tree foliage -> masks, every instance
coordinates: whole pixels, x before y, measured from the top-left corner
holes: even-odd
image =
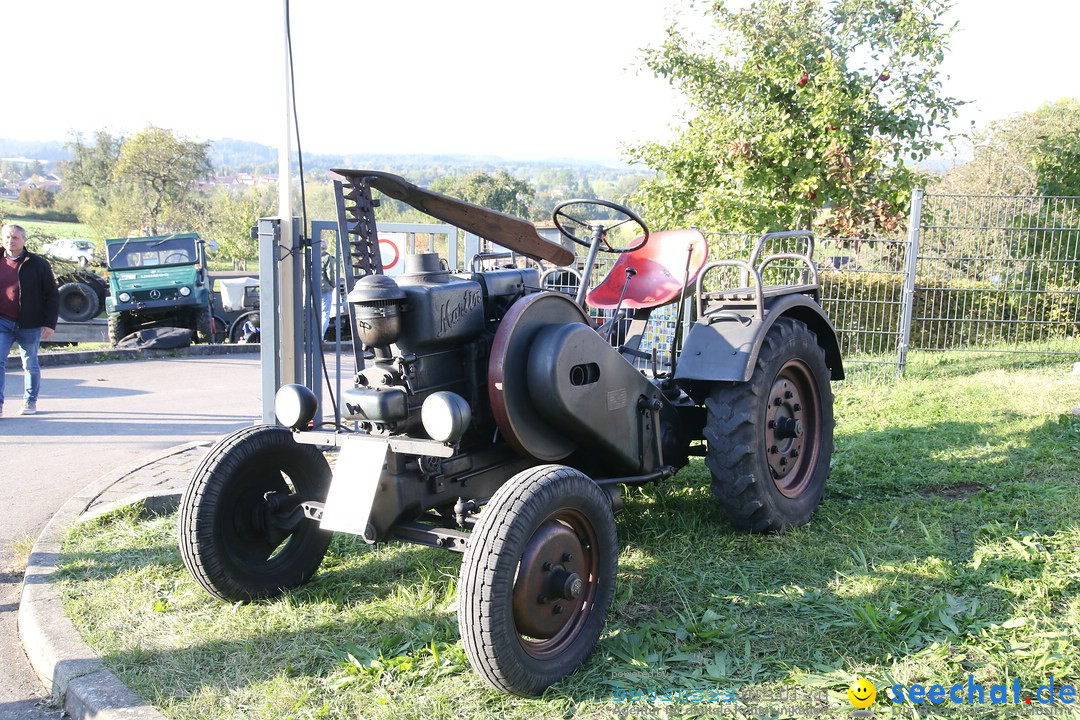
[[[637,195],[651,221],[661,226],[693,224],[712,229],[756,231],[814,224],[830,235],[894,232],[903,218],[917,174],[914,166],[942,144],[934,135],[946,130],[959,102],[942,94],[939,68],[951,30],[941,22],[949,3],[924,0],[755,0],[742,10],[729,9],[721,0],[709,9],[714,35],[701,40],[673,27],[663,45],[646,51],[646,66],[684,92],[693,114],[675,141],[632,147],[630,160],[645,163],[658,174],[642,186]]]
[[[179,229],[176,224],[188,224],[192,216],[190,202],[196,181],[210,175],[209,143],[189,140],[164,129],[151,126],[123,142],[113,172],[113,178],[126,194],[132,220],[148,234],[156,235],[165,230]]]
[[[192,226],[205,237],[214,239],[217,243],[216,256],[232,263],[234,269],[247,269],[247,262],[258,257],[258,240],[251,238],[250,231],[257,223],[259,218],[274,215],[276,211],[276,193],[271,189],[250,188],[241,190],[219,187],[205,201],[206,207],[197,224]]]
[[[85,142],[82,134],[77,134],[65,145],[72,158],[64,164],[63,171],[64,179],[63,194],[74,197],[76,204],[84,201],[93,206],[102,207],[107,205],[112,189],[112,170],[119,156],[122,138],[112,136],[107,130],[99,130],[94,135],[93,143]]]
[[[960,194],[1027,195],[1080,195],[1080,99],[1068,98],[1045,104],[1035,111],[1018,114],[992,123],[984,129],[973,134],[971,141],[973,152],[971,161],[954,167],[944,174],[938,186],[939,191]]]
[[[465,175],[445,176],[437,179],[430,186],[430,190],[458,198],[485,207],[523,218],[530,218],[533,214],[533,204],[535,192],[528,182],[515,178],[504,170],[500,170],[494,176],[480,171]]]
[[[103,130],[96,132],[92,143],[86,143],[79,134],[67,145],[72,157],[65,167],[65,193],[79,208],[80,216],[95,226],[100,234],[105,236],[154,235],[170,231],[188,231],[197,223],[202,206],[194,191],[197,181],[210,173],[209,144],[189,140],[166,129],[150,126],[129,138],[115,137]]]

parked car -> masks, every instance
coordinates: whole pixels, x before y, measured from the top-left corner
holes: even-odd
[[[42,254],[79,263],[80,267],[85,267],[96,260],[96,246],[91,240],[64,238],[45,244],[42,248]]]

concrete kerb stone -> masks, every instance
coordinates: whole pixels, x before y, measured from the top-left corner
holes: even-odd
[[[115,348],[98,350],[63,352],[39,352],[39,363],[42,367],[61,366],[112,361],[128,361],[153,358],[208,356],[219,355],[252,354],[260,352],[260,344],[204,344],[192,345],[186,348],[164,350]],[[6,358],[5,370],[21,370],[21,359],[17,355]]]
[[[59,699],[70,717],[79,720],[83,718],[141,720],[165,720],[164,715],[133,693],[101,662],[95,651],[87,645],[64,612],[63,601],[56,580],[64,533],[110,486],[155,461],[143,462],[115,470],[86,487],[66,502],[45,527],[31,552],[24,578],[18,617],[19,634],[32,666],[50,692]],[[192,442],[166,450],[160,457],[171,457],[206,443]]]

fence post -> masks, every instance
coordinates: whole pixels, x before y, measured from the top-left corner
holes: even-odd
[[[922,207],[924,194],[924,188],[915,188],[912,197],[909,226],[909,233],[902,302],[901,333],[901,338],[898,350],[898,373],[902,376],[906,370],[907,357],[910,347],[912,332],[915,278],[920,240]]]

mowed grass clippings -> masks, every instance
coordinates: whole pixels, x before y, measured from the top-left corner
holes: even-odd
[[[134,508],[73,528],[66,545],[64,572],[68,611],[88,640],[128,685],[174,718],[530,718],[689,717],[710,711],[749,717],[809,717],[806,697],[827,698],[829,704],[808,706],[819,717],[848,717],[846,689],[858,675],[878,685],[877,713],[889,713],[888,687],[902,684],[1005,683],[1019,677],[1026,696],[1047,682],[1080,685],[1076,637],[1080,636],[1080,418],[1070,413],[1080,402],[1080,379],[1061,361],[1013,369],[1007,356],[938,355],[918,357],[905,380],[837,386],[836,452],[825,501],[810,525],[781,536],[753,536],[731,530],[709,495],[707,470],[697,461],[667,484],[628,491],[626,510],[617,518],[621,553],[615,601],[601,642],[584,668],[536,699],[509,697],[486,688],[466,662],[456,624],[457,555],[395,543],[370,548],[354,537],[337,536],[319,573],[310,584],[270,602],[230,606],[211,599],[187,576],[176,548],[176,516],[144,518]],[[721,703],[614,701],[612,694],[653,689],[732,692],[741,699]],[[989,718],[1016,715],[1016,706],[965,707]],[[794,692],[805,707],[749,698]],[[922,707],[921,716],[947,713],[957,706]]]

